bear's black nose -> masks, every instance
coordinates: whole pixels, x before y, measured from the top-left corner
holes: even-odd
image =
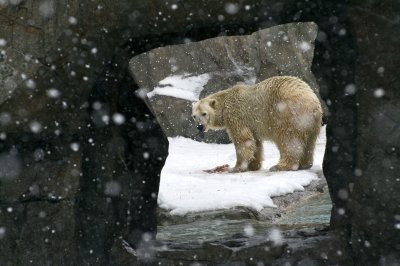
[[[198,124],[200,125],[197,125],[197,129],[200,131],[204,131],[204,126],[202,124]]]

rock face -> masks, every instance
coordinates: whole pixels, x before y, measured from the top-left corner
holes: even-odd
[[[134,247],[140,242],[143,234],[153,235],[156,229],[156,212],[159,175],[167,154],[168,146],[166,139],[151,113],[140,99],[133,94],[134,89],[125,64],[125,73],[116,74],[123,69],[106,70],[108,77],[121,78],[117,86],[114,80],[108,81],[98,79],[88,99],[87,119],[80,120],[81,126],[90,128],[72,135],[64,133],[56,137],[43,132],[35,134],[30,132],[7,133],[7,141],[1,143],[0,226],[2,230],[0,255],[3,265],[42,265],[48,263],[56,265],[103,264],[112,263],[111,250],[117,238],[122,237]],[[120,119],[127,119],[123,124],[117,121],[112,124],[100,126],[91,119],[96,116],[96,112],[111,116],[117,114]],[[114,98],[109,98],[104,95],[113,92]],[[128,122],[130,118],[135,118],[135,123]],[[141,125],[138,131],[137,122]]]
[[[313,23],[294,23],[272,27],[258,31],[250,35],[212,38],[199,42],[158,48],[134,57],[130,62],[130,69],[137,83],[141,89],[140,93],[157,118],[165,133],[168,137],[183,136],[200,140],[199,134],[191,118],[191,104],[198,99],[240,83],[251,84],[257,83],[267,78],[278,75],[291,75],[300,77],[310,84],[314,91],[319,95],[318,86],[311,71],[314,51],[314,41],[317,34],[317,26]],[[205,141],[223,143],[229,141],[225,132],[207,132]]]
[[[116,240],[122,237],[133,246],[138,245],[144,234],[152,237],[156,229],[156,211],[159,175],[168,151],[167,140],[148,108],[134,93],[136,87],[128,72],[128,60],[132,49],[123,37],[125,28],[117,25],[127,25],[129,14],[137,3],[105,1],[101,3],[74,1],[0,1],[0,229],[0,265],[109,265],[115,260],[111,251]]]
[[[169,211],[159,208],[158,211],[158,224],[165,226],[179,224],[188,224],[190,223],[208,220],[216,220],[220,219],[225,220],[233,220],[252,219],[273,224],[275,224],[284,216],[295,209],[300,205],[307,205],[307,201],[314,197],[321,197],[322,193],[328,193],[324,191],[326,184],[326,180],[321,174],[320,178],[311,182],[311,184],[306,187],[304,191],[297,191],[281,196],[273,197],[273,200],[277,207],[277,208],[266,207],[258,211],[244,207],[237,207],[228,209],[189,213],[182,215],[172,215]]]
[[[338,252],[340,248],[340,242],[339,238],[324,228],[314,228],[295,230],[279,230],[272,228],[265,233],[255,236],[246,236],[239,234],[227,239],[223,239],[216,241],[206,241],[199,243],[189,241],[182,243],[160,243],[148,241],[148,245],[137,250],[133,250],[128,248],[124,249],[125,264],[135,264],[136,260],[146,262],[151,265],[159,264],[166,265],[192,265],[197,262],[200,265],[284,265],[328,265],[340,263],[338,265],[351,265],[351,260],[346,254]]]
[[[274,1],[245,0],[236,5],[233,1],[157,1],[77,1],[1,0],[0,6],[0,256],[2,265],[108,265],[122,258],[134,265],[136,261],[133,255],[120,250],[121,236],[134,247],[139,247],[145,230],[144,239],[150,239],[154,231],[158,175],[167,152],[167,141],[149,109],[132,93],[137,88],[129,77],[127,61],[134,55],[161,46],[206,39],[222,35],[249,34],[260,29],[291,22],[313,21],[318,25],[313,70],[320,88],[321,97],[327,101],[330,113],[327,131],[327,145],[324,169],[333,203],[331,226],[335,231],[328,233],[326,238],[343,240],[329,255],[332,265],[342,260],[330,254],[350,253],[355,262],[346,264],[396,265],[399,261],[399,183],[398,178],[399,124],[398,57],[399,27],[398,16],[400,8],[397,2],[386,0],[352,1]],[[308,252],[300,251],[298,257],[281,256],[278,265],[288,262],[301,265],[323,264],[318,247],[329,247],[329,242],[309,242]],[[123,114],[126,123],[115,124],[112,117],[119,123]]]
[[[327,130],[327,144],[323,167],[333,203],[331,225],[342,237],[342,248],[352,251],[356,265],[370,264],[381,265],[395,265],[400,262],[399,229],[399,207],[400,199],[398,194],[400,183],[398,178],[399,156],[399,130],[395,129],[399,123],[399,90],[398,68],[394,64],[400,55],[394,50],[400,41],[398,36],[399,26],[398,14],[400,6],[390,1],[372,1],[364,2],[355,0],[343,5],[325,6],[321,13],[340,14],[333,26],[322,19],[316,21],[326,35],[321,38],[322,49],[320,53],[327,65],[336,66],[330,69],[325,68],[325,73],[321,75],[326,85],[330,88],[325,96],[329,104],[330,115]],[[338,33],[342,29],[351,29],[351,31],[342,36]]]
[[[351,222],[353,247],[356,255],[361,263],[379,263],[383,265],[394,265],[400,263],[400,198],[399,194],[400,188],[399,172],[400,168],[400,129],[400,94],[398,89],[400,84],[398,67],[395,62],[399,61],[399,54],[396,49],[400,44],[400,39],[397,33],[400,29],[399,18],[400,3],[394,4],[390,1],[370,1],[359,6],[352,19],[356,41],[355,46],[358,52],[357,61],[355,68],[358,102],[360,106],[358,114],[358,131],[357,162],[353,182],[351,197]],[[371,21],[367,26],[363,21]]]

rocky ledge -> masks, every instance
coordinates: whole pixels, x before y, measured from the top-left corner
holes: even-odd
[[[252,84],[257,83],[269,77],[280,75],[290,75],[299,77],[307,82],[319,97],[319,88],[311,69],[314,52],[314,43],[318,30],[316,23],[308,23],[291,23],[272,27],[260,30],[250,35],[236,36],[222,36],[197,42],[161,47],[136,56],[131,59],[129,67],[133,77],[140,88],[138,95],[143,98],[159,122],[165,134],[169,137],[182,136],[187,137],[200,141],[202,139],[191,119],[191,108],[193,102],[210,94],[230,87],[239,83]],[[230,142],[224,131],[208,132],[204,142],[226,143]],[[325,115],[327,111],[325,103],[321,101]]]
[[[329,265],[334,264],[349,265],[350,260],[348,255],[340,248],[339,239],[335,233],[326,227],[313,227],[298,229],[281,230],[276,228],[260,235],[249,237],[240,234],[224,239],[216,241],[200,242],[172,243],[174,242],[144,240],[139,248],[134,249],[121,240],[118,246],[121,250],[120,262],[126,265],[245,265]]]
[[[269,222],[272,224],[279,223],[289,214],[296,210],[300,205],[304,205],[315,197],[321,196],[325,193],[328,193],[326,181],[322,173],[318,173],[319,178],[311,182],[311,184],[305,187],[305,191],[298,191],[281,196],[273,197],[272,199],[277,207],[273,208],[269,207],[265,208],[260,211],[244,207],[239,207],[209,211],[189,213],[184,215],[171,215],[169,211],[161,208],[158,209],[158,224],[164,226],[180,224],[185,224],[194,222],[221,219],[233,220],[250,219],[254,219],[258,221]]]

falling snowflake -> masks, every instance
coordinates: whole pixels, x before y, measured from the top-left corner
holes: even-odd
[[[107,195],[112,196],[118,196],[120,194],[121,190],[121,185],[116,181],[113,180],[108,182],[105,185],[105,189],[104,193]]]
[[[29,125],[30,128],[32,132],[36,134],[41,132],[42,130],[42,125],[37,121],[32,121]]]
[[[61,92],[59,90],[52,88],[48,90],[47,89],[46,93],[48,97],[53,98],[57,98],[61,96]]]
[[[351,95],[355,94],[356,92],[356,86],[353,84],[349,84],[347,85],[346,85],[345,89],[345,93]]]
[[[70,16],[68,20],[71,25],[76,25],[78,22],[77,18],[76,18],[72,16]]]
[[[55,12],[54,2],[52,1],[44,1],[40,3],[39,8],[39,14],[45,18],[49,18],[53,16],[54,16]]]
[[[250,237],[254,235],[255,234],[255,230],[253,226],[250,224],[248,224],[244,226],[243,231],[244,229],[244,234],[248,237]]]
[[[74,142],[70,144],[71,151],[72,150],[76,152],[79,151],[80,147],[80,144],[76,142]]]
[[[275,228],[270,231],[269,232],[268,236],[269,238],[275,246],[280,245],[283,243],[283,238],[280,230]]]
[[[112,116],[112,118],[113,122],[117,125],[121,125],[125,122],[125,118],[124,115],[123,115],[119,113],[114,113]]]
[[[238,12],[240,8],[240,6],[238,4],[234,3],[226,3],[225,5],[225,9],[226,13],[231,14],[229,15],[233,15],[237,13],[238,13]]]
[[[309,43],[304,41],[303,40],[300,44],[300,49],[304,52],[306,52],[311,49],[311,47]]]
[[[32,89],[36,88],[36,84],[34,80],[30,79],[29,79],[25,82],[26,86],[30,89]]]
[[[381,88],[378,88],[374,90],[374,95],[376,98],[380,98],[384,96],[385,94],[385,90]]]
[[[6,233],[6,228],[4,227],[0,227],[0,239],[3,239]]]

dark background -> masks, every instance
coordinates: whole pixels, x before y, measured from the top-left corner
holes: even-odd
[[[168,144],[152,114],[134,92],[136,86],[128,73],[128,60],[135,55],[160,46],[200,40],[216,36],[248,34],[261,28],[296,21],[315,21],[319,27],[313,69],[319,83],[321,95],[328,105],[330,114],[327,120],[327,147],[323,166],[333,203],[331,229],[342,238],[342,249],[350,254],[355,264],[392,265],[400,262],[400,232],[399,129],[400,121],[398,64],[400,2],[387,0],[347,1],[268,1],[243,0],[235,2],[241,9],[232,15],[226,9],[227,1],[156,1],[57,1],[0,1],[0,39],[7,41],[0,49],[0,130],[5,134],[0,143],[0,225],[5,231],[0,237],[0,265],[67,265],[118,264],[122,238],[133,247],[137,246],[145,232],[154,234],[156,229],[156,206],[160,172],[167,154]],[[127,122],[122,125],[99,122],[99,115],[117,113],[124,114]],[[49,98],[45,92],[54,87],[62,94],[57,98]],[[71,143],[79,143],[79,151],[70,148]],[[384,89],[384,95],[375,96],[378,88]],[[145,151],[150,154],[148,161],[142,157]],[[38,122],[41,126],[39,130],[31,130]],[[345,89],[355,85],[355,93]]]

